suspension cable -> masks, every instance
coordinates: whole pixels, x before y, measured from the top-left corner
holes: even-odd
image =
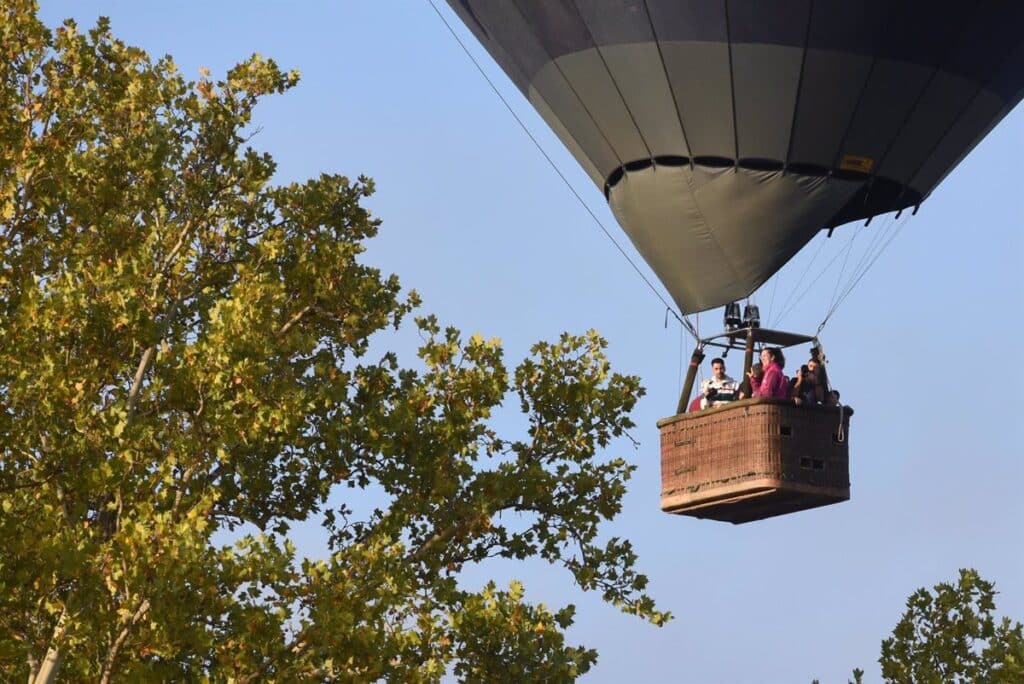
[[[895,217],[891,215],[885,224],[873,237],[869,245],[860,256],[856,265],[850,273],[848,281],[844,282],[836,299],[830,303],[827,315],[831,312],[836,302],[844,298],[853,285],[860,279],[875,257],[888,244],[886,240],[895,225]]]
[[[843,282],[843,277],[851,255],[854,242],[866,229],[867,223],[858,226],[851,232],[851,236],[845,248],[843,263],[836,281],[826,312],[827,317],[840,294],[855,280],[867,254],[871,253],[874,248],[878,243],[879,237],[885,234],[891,226],[894,219],[891,215],[883,227],[876,230],[866,249],[861,254],[855,267],[851,270],[849,280]]]
[[[695,328],[685,315],[678,313],[662,295],[619,243],[559,168],[495,84],[437,6],[434,0],[427,0],[435,13],[493,91],[498,97],[516,122],[583,208],[590,216],[597,226],[625,259],[657,298],[664,304],[666,308],[695,339],[699,341],[699,337]]]
[[[767,315],[764,320],[771,326],[771,317],[780,278],[781,269],[777,271],[772,278],[773,282],[772,293],[768,310]]]
[[[841,292],[845,292],[850,283],[857,279],[865,265],[870,261],[872,256],[879,245],[883,244],[885,239],[895,222],[895,215],[891,214],[887,218],[884,225],[874,233],[868,246],[860,256],[856,264],[850,274],[850,279],[841,287]]]
[[[791,307],[790,302],[817,258],[826,243],[825,239],[819,240],[819,245],[811,259],[808,263],[801,276],[785,301],[780,307],[780,311],[788,313],[796,303],[795,301]],[[781,312],[773,323],[780,322],[785,314]]]
[[[858,260],[857,264],[850,274],[850,279],[840,287],[840,279],[837,279],[836,288],[839,292],[839,301],[848,296],[848,291],[856,284],[873,261],[888,244],[884,239],[894,224],[895,220],[894,215],[890,215],[887,219],[885,224],[873,237],[872,241]],[[844,256],[844,271],[846,262],[850,255],[853,242],[865,226],[861,226],[856,231],[845,248],[841,248],[818,273],[798,296],[792,298],[796,293],[795,288],[786,301],[787,305],[777,317],[776,322],[780,321],[797,306],[831,267],[840,256]],[[825,320],[837,309],[835,290]],[[799,281],[802,282],[821,249],[819,248]]]
[[[832,258],[818,273],[805,288],[779,316],[777,320],[781,321],[810,291],[814,286],[830,269],[837,259],[842,255],[842,251],[838,251]],[[790,298],[792,300],[792,293]]]
[[[908,223],[913,214],[909,214],[902,219],[884,244],[880,247],[867,265],[854,282],[849,285],[841,296],[831,308],[819,326],[818,333],[824,328],[829,319],[852,292],[860,281],[867,273],[902,230]]]
[[[679,333],[679,348],[678,371],[678,383],[681,387],[684,380],[683,371],[684,349],[684,339],[683,328],[681,325]]]
[[[838,296],[840,289],[840,285],[847,266],[852,249],[854,243],[863,230],[863,226],[858,226],[855,230],[851,231],[851,236],[845,248],[845,254],[842,266],[836,280],[832,295],[829,302],[830,308]]]

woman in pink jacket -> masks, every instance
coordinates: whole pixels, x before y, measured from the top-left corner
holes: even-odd
[[[769,397],[783,399],[787,399],[789,395],[788,381],[782,372],[785,362],[781,349],[777,348],[764,348],[761,353],[761,359],[764,370],[763,378],[758,380],[753,374],[749,374],[754,397]]]

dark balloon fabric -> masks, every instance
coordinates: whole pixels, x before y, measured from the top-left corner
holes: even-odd
[[[1024,96],[1024,1],[950,2],[927,0],[448,0],[451,6],[554,130],[606,196],[620,224],[684,312],[709,309],[748,295],[767,279],[821,229],[917,205]]]

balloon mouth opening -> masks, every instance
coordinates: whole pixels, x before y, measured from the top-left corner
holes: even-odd
[[[606,197],[611,189],[619,183],[627,172],[635,172],[660,166],[669,167],[678,167],[694,165],[709,168],[738,168],[757,171],[784,172],[813,177],[832,177],[840,180],[857,181],[869,181],[872,177],[871,173],[863,171],[835,168],[817,164],[795,162],[787,164],[780,160],[761,158],[741,158],[737,160],[725,157],[701,155],[692,157],[673,155],[660,155],[650,158],[645,158],[624,163],[609,174],[604,187]],[[893,183],[896,181],[874,177],[878,180]]]
[[[697,166],[713,169],[734,168],[755,171],[832,179],[863,184],[858,192],[840,212],[825,224],[822,228],[831,228],[853,221],[870,218],[877,215],[917,206],[925,199],[921,193],[897,181],[862,170],[830,167],[818,164],[794,162],[787,164],[779,160],[759,158],[745,158],[735,159],[717,156],[695,156],[663,155],[628,162],[615,169],[607,178],[604,187],[605,198],[609,200],[612,189],[626,177],[627,172],[638,172],[659,167],[676,167]]]

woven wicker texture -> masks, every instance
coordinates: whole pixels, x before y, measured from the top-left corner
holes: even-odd
[[[704,412],[674,416],[660,421],[662,464],[662,509],[670,512],[735,522],[744,522],[842,501],[849,498],[848,439],[850,409],[802,407],[778,400],[756,399],[737,402]]]

